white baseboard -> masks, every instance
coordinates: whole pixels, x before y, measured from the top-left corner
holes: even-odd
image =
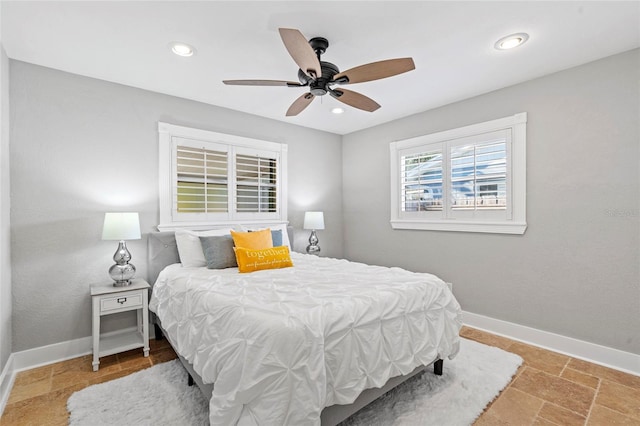
[[[10,354],[5,366],[0,374],[0,417],[3,412],[7,402],[15,379],[14,366],[14,354]]]
[[[480,329],[498,335],[580,359],[596,364],[611,368],[635,375],[640,376],[640,355],[564,336],[476,314],[468,312],[463,312],[463,323],[473,328]]]
[[[13,353],[15,358],[14,363],[14,372],[16,373],[21,371],[38,367],[86,355],[92,353],[92,338],[90,336],[82,338],[66,341]]]
[[[67,341],[13,353],[14,357],[14,373],[18,372],[86,355],[92,353],[93,342],[91,336],[81,338]],[[104,338],[112,335],[129,333],[136,330],[136,326],[114,331],[100,334]],[[150,327],[149,338],[151,339],[155,337],[154,329]]]

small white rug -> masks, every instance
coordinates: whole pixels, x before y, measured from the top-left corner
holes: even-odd
[[[383,396],[344,422],[345,425],[396,425],[411,426],[415,425],[462,426],[470,425],[509,382],[523,360],[519,356],[502,350],[462,338],[460,352],[454,360],[445,360],[443,376],[435,376],[430,368]],[[172,426],[196,426],[208,424],[208,402],[201,394],[197,386],[187,387],[187,373],[177,359],[150,368],[113,381],[91,386],[75,393],[68,400],[67,407],[70,413],[70,426],[127,425]]]

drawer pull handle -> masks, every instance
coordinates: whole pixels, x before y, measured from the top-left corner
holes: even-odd
[[[122,304],[124,304],[127,300],[127,298],[125,297],[123,298],[119,298],[117,299],[117,303]]]

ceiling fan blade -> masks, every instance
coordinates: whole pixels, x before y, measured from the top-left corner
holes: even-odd
[[[349,84],[365,82],[389,77],[416,69],[412,58],[399,58],[394,59],[379,61],[355,67],[335,75],[332,81],[342,84]]]
[[[312,102],[315,97],[312,93],[305,93],[295,100],[286,112],[286,116],[293,116],[297,115],[301,112]]]
[[[359,109],[370,112],[377,110],[380,106],[378,103],[362,94],[341,88],[338,88],[331,91],[330,92],[331,95],[338,100],[346,104]]]
[[[312,77],[317,78],[322,75],[320,63],[318,58],[309,43],[298,29],[279,28],[280,35],[285,46],[289,53],[301,70]]]
[[[300,83],[287,81],[269,80],[223,80],[223,83],[227,85],[232,85],[255,86],[278,86],[299,87],[304,86]]]

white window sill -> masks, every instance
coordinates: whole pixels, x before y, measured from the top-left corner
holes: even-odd
[[[219,228],[234,228],[239,231],[242,226],[249,226],[264,227],[280,225],[288,225],[289,222],[285,220],[281,220],[276,218],[277,219],[261,220],[225,220],[201,222],[174,222],[163,224],[158,224],[157,229],[162,232],[164,231],[187,230],[207,230]]]
[[[521,235],[525,233],[527,223],[505,222],[480,222],[453,220],[439,220],[435,221],[421,220],[391,220],[390,222],[393,229],[431,230],[438,231],[472,232],[483,233],[512,234],[517,234]]]

